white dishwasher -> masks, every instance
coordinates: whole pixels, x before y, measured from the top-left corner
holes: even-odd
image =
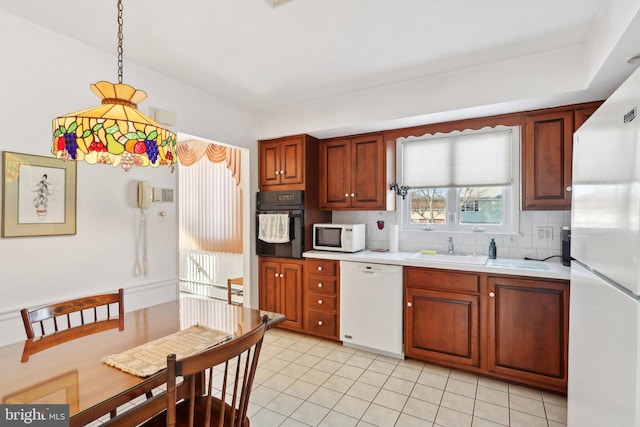
[[[340,266],[340,338],[345,346],[359,348],[398,358],[404,358],[403,345],[403,272],[402,266],[341,261]]]

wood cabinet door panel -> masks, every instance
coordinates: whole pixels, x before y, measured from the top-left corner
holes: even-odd
[[[260,159],[260,185],[261,187],[280,184],[280,176],[279,171],[280,169],[281,145],[279,141],[272,141],[268,142],[261,142],[259,151]]]
[[[384,208],[385,192],[385,170],[384,166],[385,156],[383,141],[382,136],[378,135],[356,138],[351,141],[351,189],[352,199],[351,206],[361,208]]]
[[[281,169],[280,174],[281,184],[302,184],[304,181],[304,155],[303,138],[300,136],[293,138],[286,139],[282,142],[281,155]]]
[[[320,189],[320,203],[322,208],[343,208],[350,206],[350,194],[349,165],[350,163],[349,140],[337,140],[325,142],[321,144]]]
[[[489,299],[489,340],[491,344],[488,353],[489,370],[534,380],[545,381],[556,379],[556,384],[566,384],[567,374],[568,310],[569,306],[568,295],[568,286],[562,283],[539,280],[532,280],[491,277],[489,281],[489,290],[494,296]]]
[[[279,279],[280,264],[276,262],[260,261],[260,277],[259,286],[260,284],[259,308],[263,310],[274,312],[278,312],[279,306],[279,296],[278,289],[280,280]]]
[[[573,110],[533,115],[526,118],[525,135],[523,146],[523,209],[570,209],[570,193],[568,188],[571,184],[572,146],[573,140]]]
[[[281,276],[281,290],[280,301],[281,313],[286,316],[286,321],[290,327],[302,329],[303,325],[302,306],[303,297],[302,293],[303,273],[302,265],[293,263],[282,263],[280,272]]]
[[[406,297],[412,306],[405,308],[405,328],[407,335],[405,342],[405,353],[411,356],[416,356],[430,360],[472,366],[479,366],[479,296],[426,290],[424,289],[406,288]]]

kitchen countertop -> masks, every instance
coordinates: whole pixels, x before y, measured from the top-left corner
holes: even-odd
[[[570,268],[557,261],[532,261],[517,259],[499,258],[495,260],[489,260],[484,264],[469,264],[410,259],[416,252],[381,252],[365,250],[354,253],[348,253],[313,250],[302,253],[303,257],[345,261],[361,262],[407,266],[445,269],[461,271],[471,271],[483,273],[490,273],[555,279],[570,280]]]

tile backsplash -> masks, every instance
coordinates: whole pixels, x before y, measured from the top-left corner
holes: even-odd
[[[514,235],[479,233],[442,232],[426,231],[399,231],[399,251],[414,252],[424,249],[435,250],[439,252],[447,252],[447,238],[452,236],[456,252],[461,253],[487,254],[490,237],[495,237],[498,257],[521,259],[525,257],[537,259],[543,259],[552,256],[559,256],[550,260],[561,261],[561,226],[570,224],[570,211],[520,211],[520,235]],[[397,224],[397,212],[375,211],[334,211],[332,217],[333,223],[366,223],[366,249],[382,248],[389,249],[389,225]],[[548,239],[539,239],[537,235],[537,227],[552,227],[552,237]],[[384,221],[384,230],[378,230],[377,221]]]

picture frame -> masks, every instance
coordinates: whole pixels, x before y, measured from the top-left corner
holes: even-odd
[[[2,157],[2,222],[1,233],[2,237],[14,237],[68,235],[76,235],[76,217],[77,165],[75,161],[65,161],[52,157],[48,157],[4,151]]]

